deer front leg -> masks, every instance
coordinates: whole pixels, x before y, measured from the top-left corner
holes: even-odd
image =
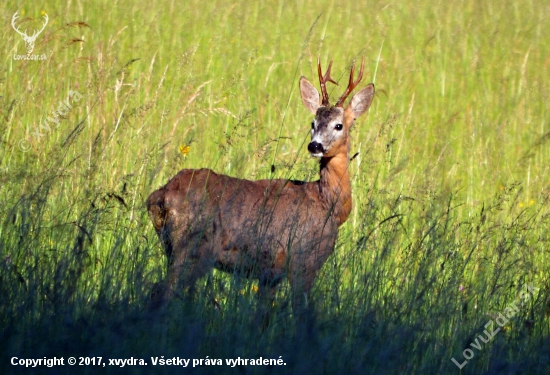
[[[314,312],[315,312],[313,301],[310,297],[310,293],[316,277],[334,247],[335,238],[331,237],[324,241],[316,244],[312,243],[304,248],[296,250],[289,266],[289,278],[292,294],[292,302],[293,312],[299,323],[306,323],[306,328],[311,329],[315,320]]]
[[[298,320],[308,319],[312,314],[314,310],[313,303],[310,298],[310,293],[317,271],[315,270],[308,269],[304,266],[292,267],[289,274],[289,278],[291,289],[293,313]]]
[[[271,312],[276,294],[276,287],[282,277],[279,271],[270,270],[263,273],[260,277],[259,282],[258,295],[259,305],[256,316],[256,320],[263,331],[269,326],[270,320]]]
[[[255,319],[261,330],[263,331],[270,325],[271,312],[276,292],[276,288],[273,286],[269,286],[260,282],[258,290],[258,295],[259,305],[257,310]]]

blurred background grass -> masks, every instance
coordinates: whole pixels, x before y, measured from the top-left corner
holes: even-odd
[[[541,288],[537,297],[523,307],[506,329],[475,354],[462,373],[546,373],[550,364],[548,278],[548,210],[550,34],[548,27],[550,4],[543,1],[485,3],[476,1],[357,2],[305,1],[212,2],[151,0],[85,3],[81,1],[30,3],[8,0],[0,8],[4,22],[0,44],[3,55],[0,83],[0,213],[0,266],[2,362],[8,374],[19,369],[8,365],[10,356],[94,355],[148,358],[153,355],[222,358],[282,355],[289,364],[282,372],[445,373],[458,370],[449,358],[463,362],[461,353],[483,330],[484,324],[516,298],[527,282]],[[297,83],[301,74],[315,82],[315,62],[319,54],[324,66],[334,58],[333,77],[344,86],[353,62],[366,56],[364,83],[375,82],[378,91],[368,115],[360,119],[353,130],[352,164],[354,211],[340,231],[338,246],[317,281],[314,295],[319,319],[310,332],[295,332],[283,284],[274,309],[278,316],[266,332],[260,332],[250,319],[255,308],[254,283],[215,272],[205,280],[200,298],[192,307],[177,300],[163,317],[151,317],[143,310],[153,283],[163,277],[165,259],[142,202],[180,169],[207,167],[236,177],[317,179],[318,167],[306,150],[310,116],[301,105]],[[46,54],[47,61],[14,61],[13,54],[25,54],[25,44],[9,23],[19,9],[21,29],[38,27],[45,12],[50,22],[37,40],[33,54]],[[54,128],[39,128],[73,89],[83,96]],[[280,368],[245,368],[246,373],[280,372]],[[343,87],[330,86],[329,93],[335,100]],[[214,298],[222,310],[210,304]]]

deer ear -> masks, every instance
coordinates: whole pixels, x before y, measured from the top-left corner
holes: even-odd
[[[371,83],[366,87],[360,91],[355,94],[346,108],[346,112],[350,110],[354,119],[357,118],[365,112],[367,111],[371,104],[374,96],[375,91],[374,84]]]
[[[302,76],[299,82],[300,90],[302,101],[304,105],[312,114],[316,114],[317,110],[320,105],[320,97],[319,93],[316,89],[306,78]]]

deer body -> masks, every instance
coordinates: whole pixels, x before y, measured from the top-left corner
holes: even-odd
[[[312,141],[308,147],[311,154],[320,158],[320,179],[312,183],[279,179],[251,181],[217,174],[209,169],[183,169],[162,188],[152,193],[147,200],[148,211],[168,257],[168,281],[161,293],[161,300],[170,298],[179,282],[192,289],[197,280],[213,267],[259,279],[259,296],[274,298],[275,287],[286,274],[290,279],[294,307],[303,306],[316,275],[334,248],[339,228],[348,218],[352,205],[350,180],[348,171],[349,155],[349,130],[357,117],[368,109],[374,93],[372,84],[355,95],[347,107],[329,106],[324,81],[329,78],[330,66],[324,78],[318,67],[323,97],[322,103],[316,89],[303,76],[299,82],[303,103],[315,116],[312,126]],[[350,80],[349,92],[358,82]]]
[[[181,171],[162,189],[152,194],[148,201],[155,228],[160,236],[170,260],[169,271],[169,285],[175,285],[182,271],[186,271],[184,284],[191,285],[212,267],[260,279],[260,285],[274,287],[282,278],[288,268],[300,268],[307,280],[313,281],[315,270],[321,266],[334,247],[338,225],[336,218],[328,215],[330,203],[319,199],[320,183],[305,183],[282,180],[270,180],[250,181],[217,174],[207,169]]]

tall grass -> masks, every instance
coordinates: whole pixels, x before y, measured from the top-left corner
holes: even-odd
[[[549,147],[550,5],[542,1],[486,3],[470,0],[397,2],[265,1],[252,2],[196,1],[77,2],[30,4],[9,0],[0,10],[6,22],[0,41],[3,59],[0,81],[0,220],[0,361],[3,374],[22,371],[9,363],[11,358],[102,356],[106,358],[145,358],[149,366],[128,368],[133,372],[150,373],[152,356],[192,358],[284,358],[285,367],[241,367],[239,372],[253,373],[546,374],[550,367],[549,314]],[[195,304],[175,300],[162,315],[150,315],[145,308],[153,284],[164,277],[165,257],[142,204],[148,195],[181,169],[207,167],[235,177],[316,179],[318,167],[306,151],[310,119],[300,102],[297,83],[300,74],[314,80],[316,57],[335,60],[333,76],[343,85],[353,60],[366,56],[366,81],[376,81],[377,94],[368,115],[354,126],[352,154],[359,153],[351,165],[354,207],[348,222],[341,228],[337,247],[314,284],[316,323],[306,331],[296,329],[289,304],[288,285],[284,282],[273,307],[274,319],[264,332],[254,324],[255,282],[215,271],[202,281]],[[47,54],[47,61],[14,61],[13,54],[25,54],[24,41],[8,24],[17,9],[38,23],[43,10],[51,21],[37,40],[34,54]],[[529,283],[540,289],[489,343],[478,350],[470,346],[488,322],[512,303]],[[56,126],[39,128],[72,90],[82,95]],[[463,363],[462,351],[468,347],[476,354],[460,371],[450,359]],[[235,372],[230,366],[215,366],[216,373]],[[108,365],[103,371],[118,373],[125,370]],[[342,88],[331,86],[330,96],[336,98]],[[94,366],[84,366],[80,371],[96,374]],[[41,368],[40,372],[58,373],[60,368]],[[195,372],[212,373],[209,367],[196,367]],[[33,21],[23,19],[23,28],[32,29]],[[154,367],[153,371],[168,372],[172,367]]]

